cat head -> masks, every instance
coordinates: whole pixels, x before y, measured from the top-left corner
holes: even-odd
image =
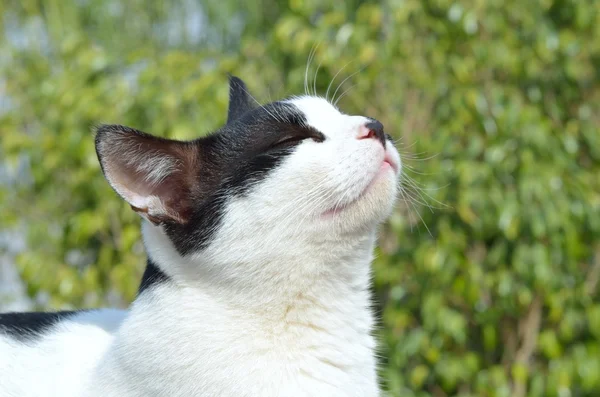
[[[134,129],[118,125],[102,125],[97,129],[96,150],[105,176],[112,187],[132,208],[149,221],[148,225],[167,237],[174,250],[182,257],[208,251],[232,251],[231,243],[256,253],[288,249],[299,241],[323,241],[371,233],[390,214],[395,200],[401,168],[400,156],[380,122],[368,117],[346,115],[326,100],[316,96],[300,96],[258,106],[243,82],[235,77],[230,77],[230,101],[227,124],[213,134],[190,141],[181,141],[159,138]]]

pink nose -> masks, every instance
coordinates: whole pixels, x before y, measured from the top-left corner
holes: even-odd
[[[385,148],[385,135],[384,131],[383,126],[380,122],[375,120],[371,120],[370,122],[366,123],[359,128],[359,132],[357,138],[358,140],[367,139],[375,139],[380,141]]]

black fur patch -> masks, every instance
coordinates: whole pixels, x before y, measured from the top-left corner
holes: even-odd
[[[195,206],[189,221],[183,224],[173,222],[164,224],[165,230],[179,253],[183,255],[199,250],[206,246],[215,232],[222,217],[226,201],[231,197],[247,194],[250,188],[261,181],[289,155],[293,153],[295,147],[307,138],[319,141],[325,140],[324,134],[307,125],[306,116],[292,104],[277,102],[244,113],[210,136],[194,141],[201,152],[199,157],[203,159],[198,177],[202,188],[193,199]]]
[[[81,313],[81,311],[61,311],[57,312],[36,312],[14,313],[0,313],[0,334],[7,335],[16,340],[23,342],[31,342],[41,337],[51,329],[55,325],[59,322],[76,314]]]
[[[234,76],[230,76],[229,106],[227,123],[230,123],[238,118],[245,113],[253,109],[252,99],[244,82],[240,79]]]
[[[139,296],[142,292],[151,287],[168,281],[171,279],[149,258],[147,262],[147,265],[143,275],[141,283],[138,292]]]

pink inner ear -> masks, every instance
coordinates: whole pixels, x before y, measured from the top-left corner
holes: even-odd
[[[197,162],[198,151],[194,145],[186,143],[156,138],[139,134],[121,134],[107,142],[102,142],[100,148],[102,154],[101,159],[105,174],[111,185],[137,212],[155,223],[170,220],[185,224],[190,214],[192,200],[190,196],[196,182]]]

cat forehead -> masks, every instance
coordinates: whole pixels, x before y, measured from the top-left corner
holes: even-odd
[[[326,99],[314,96],[296,96],[267,104],[256,108],[248,112],[239,119],[240,123],[237,127],[248,128],[262,136],[266,130],[262,128],[269,124],[273,124],[280,128],[287,124],[292,124],[307,127],[325,133],[329,132],[333,127],[343,122],[343,117],[349,117],[342,113]]]
[[[344,115],[334,106],[328,101],[325,98],[313,96],[300,96],[291,98],[284,102],[286,102],[292,105],[302,113],[308,124],[319,130],[324,131],[333,123],[339,121]]]

